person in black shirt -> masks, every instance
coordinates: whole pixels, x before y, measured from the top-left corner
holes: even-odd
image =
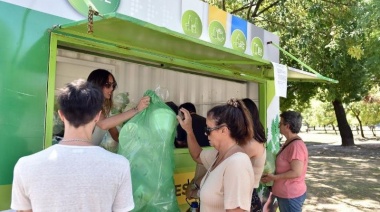
[[[210,146],[208,139],[208,138],[205,134],[206,122],[206,118],[197,114],[196,113],[196,109],[193,103],[187,102],[188,103],[181,104],[178,108],[178,109],[183,108],[187,109],[190,113],[192,118],[192,125],[195,136],[198,143],[201,147],[208,146]],[[177,127],[177,136],[175,144],[176,148],[187,147],[187,133],[182,128],[179,124]]]

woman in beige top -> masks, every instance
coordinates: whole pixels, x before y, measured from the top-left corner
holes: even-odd
[[[183,108],[179,109],[184,113],[184,120],[179,115],[177,118],[181,126],[186,132],[189,151],[194,161],[204,165],[208,170],[200,185],[200,208],[202,212],[249,211],[251,204],[251,199],[254,186],[254,174],[250,159],[241,146],[245,145],[253,138],[253,128],[251,116],[244,104],[241,100],[231,99],[226,104],[217,106],[208,111],[206,122],[207,126],[205,130],[211,145],[217,150],[202,150],[195,138],[192,127],[192,120],[189,112]]]
[[[263,172],[266,159],[266,150],[265,145],[266,141],[265,132],[263,127],[259,119],[259,115],[258,110],[255,103],[249,98],[246,98],[242,100],[247,108],[250,112],[252,117],[253,122],[254,134],[253,139],[249,142],[246,145],[242,146],[250,158],[254,172],[254,189],[252,194],[251,207],[250,212],[262,212],[262,205],[256,189],[259,187],[259,183]]]

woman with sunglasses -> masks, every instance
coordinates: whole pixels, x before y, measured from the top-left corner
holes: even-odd
[[[118,142],[119,130],[115,127],[128,120],[138,113],[143,110],[149,105],[150,101],[150,97],[148,96],[143,97],[139,102],[138,106],[132,109],[116,115],[111,117],[109,116],[113,103],[112,99],[113,95],[113,91],[116,89],[117,85],[116,81],[113,75],[109,71],[102,69],[97,69],[92,71],[86,80],[100,87],[104,95],[104,99],[101,116],[97,123],[93,133],[92,142],[95,145],[99,145],[107,131],[107,129],[111,136],[114,141]]]
[[[205,132],[208,137],[210,144],[214,149],[203,150],[199,145],[195,138],[192,127],[192,121],[190,113],[184,108],[179,109],[184,113],[184,120],[179,115],[177,118],[182,128],[186,131],[189,151],[194,161],[205,166],[208,170],[200,185],[200,211],[211,211],[215,212],[224,211],[250,211],[251,198],[254,185],[254,175],[251,163],[249,157],[240,146],[243,146],[253,138],[253,131],[252,120],[249,112],[241,100],[231,99],[224,105],[217,106],[208,111],[206,121],[206,127]]]

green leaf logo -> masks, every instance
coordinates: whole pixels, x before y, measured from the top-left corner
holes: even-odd
[[[220,22],[216,21],[212,21],[209,26],[209,37],[212,43],[216,44],[217,45],[223,46],[225,44],[226,38],[226,34],[225,30],[223,26]]]
[[[259,37],[254,37],[251,42],[251,47],[252,55],[255,56],[262,58],[264,54],[263,42],[262,41]]]
[[[246,38],[244,34],[241,30],[237,29],[238,30],[234,30],[231,36],[231,41],[233,49],[234,49],[240,52],[244,53],[246,49]]]
[[[89,15],[88,14],[89,6],[91,6],[93,10],[97,10],[100,14],[104,14],[114,12],[118,9],[120,2],[120,0],[68,0],[72,7],[81,14],[85,16]]]
[[[201,20],[199,16],[196,12],[191,10],[188,10],[184,12],[182,16],[182,28],[185,34],[193,37],[198,38],[201,36],[202,32],[202,24]]]

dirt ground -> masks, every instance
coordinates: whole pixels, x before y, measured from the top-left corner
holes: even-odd
[[[380,138],[375,138],[363,139],[355,135],[355,146],[349,147],[341,147],[341,137],[332,133],[327,135],[323,132],[310,132],[298,134],[304,139],[309,151],[309,164],[307,176],[307,183],[308,189],[307,198],[303,207],[303,211],[308,212],[320,211],[337,212],[354,212],[361,211],[365,212],[380,211]]]

